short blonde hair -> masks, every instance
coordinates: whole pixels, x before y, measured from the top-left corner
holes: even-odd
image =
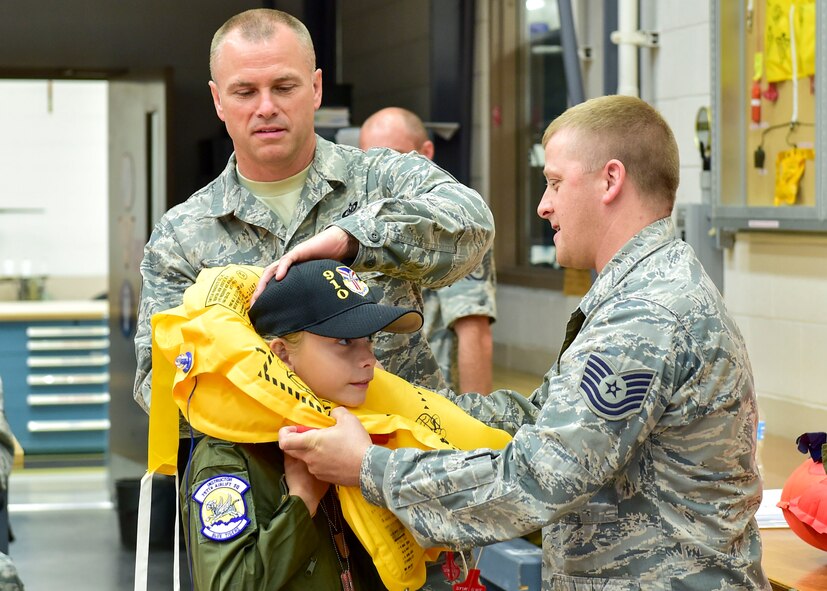
[[[542,145],[546,145],[555,134],[563,130],[574,131],[575,138],[571,147],[574,155],[580,159],[587,171],[600,170],[610,159],[616,159],[623,163],[628,177],[634,184],[643,197],[666,204],[671,208],[674,204],[680,176],[679,151],[672,131],[661,115],[651,106],[639,98],[620,95],[611,95],[592,99],[571,107],[549,124],[542,138]]]
[[[267,40],[273,37],[278,26],[286,26],[295,33],[300,43],[304,48],[311,71],[316,70],[316,60],[314,46],[309,32],[303,23],[292,15],[279,10],[262,8],[248,10],[235,15],[226,21],[215,33],[212,40],[210,50],[210,74],[213,81],[216,63],[223,42],[228,35],[237,30],[243,39],[254,42]]]
[[[286,346],[292,350],[294,350],[300,343],[304,335],[305,331],[300,331],[279,336],[267,335],[261,335],[268,343],[276,339],[280,339],[285,342]]]

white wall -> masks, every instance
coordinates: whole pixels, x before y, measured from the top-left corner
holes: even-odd
[[[680,0],[659,0],[653,4],[655,12],[656,30],[659,34],[660,47],[654,51],[654,97],[653,104],[670,124],[679,147],[681,160],[681,180],[677,197],[678,203],[701,203],[700,173],[701,169],[700,156],[694,142],[695,117],[699,107],[711,106],[710,11],[709,0],[697,0],[691,3]]]
[[[81,291],[103,288],[108,270],[107,144],[107,91],[105,82],[87,81],[0,80],[0,175],[5,180],[0,200],[0,208],[37,208],[40,213],[0,213],[0,275],[17,275],[28,272],[34,275],[47,275],[53,278],[47,285],[47,291],[74,278],[83,278],[86,285]],[[14,297],[9,282],[4,282],[3,296]]]
[[[827,430],[827,407],[822,369],[827,356],[827,235],[771,233],[738,233],[734,247],[725,258],[725,299],[744,335],[752,362],[760,411],[767,424],[767,431],[790,440],[791,452],[794,439],[803,432]]]

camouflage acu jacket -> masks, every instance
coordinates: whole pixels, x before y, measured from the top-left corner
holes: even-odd
[[[452,327],[456,320],[469,316],[487,316],[492,323],[496,318],[495,283],[495,270],[493,256],[493,251],[489,248],[480,264],[473,272],[451,285],[438,289],[423,289],[424,307],[423,311],[424,321],[423,331],[446,380],[454,390],[458,390],[456,335]]]
[[[376,148],[366,153],[355,148],[333,144],[317,136],[316,153],[293,219],[286,228],[275,214],[238,183],[234,156],[217,179],[182,203],[167,212],[153,230],[140,267],[143,280],[137,331],[135,339],[137,366],[134,395],[139,404],[148,410],[151,394],[151,315],[181,304],[184,290],[193,283],[200,269],[234,263],[265,266],[280,257],[287,250],[333,224],[353,235],[360,244],[358,255],[349,265],[382,294],[381,303],[422,308],[421,286],[438,287],[452,283],[475,269],[493,239],[493,220],[489,209],[477,193],[461,184],[424,157]],[[375,342],[376,352],[385,369],[435,391],[445,387],[436,362],[422,334],[402,335],[379,334]]]
[[[514,432],[514,439],[503,451],[427,452],[371,446],[362,465],[362,493],[372,502],[390,507],[425,545],[444,544],[457,547],[488,544],[543,528],[543,590],[677,590],[770,589],[760,564],[761,544],[754,516],[762,494],[754,459],[756,409],[750,365],[741,335],[690,246],[676,239],[670,217],[646,227],[613,256],[579,306],[586,319],[577,337],[529,398],[504,390],[487,397],[466,394],[454,400],[479,419]]]

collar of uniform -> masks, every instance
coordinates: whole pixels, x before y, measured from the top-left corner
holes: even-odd
[[[586,316],[607,296],[638,263],[655,251],[667,245],[676,239],[675,227],[671,215],[656,221],[642,229],[618,250],[599,275],[588,292],[581,301],[580,307]]]
[[[347,179],[352,175],[352,157],[348,158],[349,151],[355,151],[362,155],[364,153],[357,148],[335,144],[317,135],[315,154],[308,173],[304,189],[297,205],[293,224],[287,234],[292,234],[298,225],[320,201],[337,188],[345,184]]]
[[[337,184],[343,184],[347,176],[347,162],[334,144],[317,135],[316,151],[308,175],[308,184],[316,185],[324,181],[332,185]],[[236,212],[248,199],[255,199],[238,181],[235,171],[238,163],[233,152],[224,170],[214,183],[220,183],[222,189],[214,192],[214,197],[211,203],[210,212],[214,217],[219,217]]]
[[[308,177],[310,182],[319,182],[323,179],[333,186],[343,184],[347,178],[348,168],[347,162],[343,156],[343,151],[344,146],[337,145],[317,135],[316,138],[316,148],[314,157]],[[349,148],[355,150],[359,148]]]
[[[212,198],[209,214],[216,218],[232,215],[250,224],[267,229],[270,233],[278,234],[282,225],[277,215],[267,207],[262,205],[249,191],[240,184],[236,172],[237,160],[233,152],[223,172],[213,182]]]
[[[210,205],[210,214],[215,217],[222,217],[235,212],[238,209],[240,201],[246,196],[252,197],[247,190],[241,186],[235,173],[237,162],[234,152],[231,155],[225,168],[222,172],[213,182],[212,199]]]
[[[214,183],[220,184],[213,193],[213,197],[210,207],[210,214],[217,218],[232,214],[249,223],[273,230],[273,225],[281,226],[281,222],[274,213],[267,208],[262,208],[252,194],[239,183],[235,171],[237,162],[234,152],[230,157],[224,170]],[[347,174],[347,163],[341,151],[342,146],[338,146],[317,135],[316,139],[317,143],[313,161],[308,174],[307,184],[315,189],[310,191],[311,197],[315,195],[314,203],[307,205],[310,207],[328,192],[322,185],[333,186],[343,184]]]

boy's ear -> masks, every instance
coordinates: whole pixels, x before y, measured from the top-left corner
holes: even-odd
[[[289,350],[286,345],[285,341],[277,337],[270,342],[270,350],[292,371],[294,371],[294,367],[291,358]]]

